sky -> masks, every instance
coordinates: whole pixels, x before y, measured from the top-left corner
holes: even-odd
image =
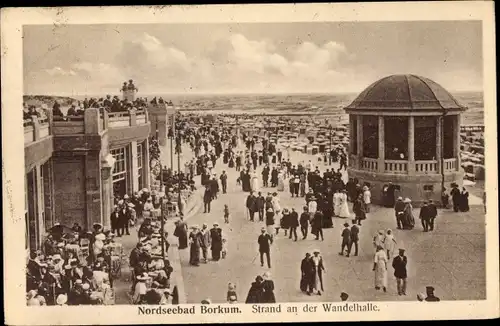
[[[432,79],[450,91],[482,91],[482,42],[481,21],[451,21],[443,22],[421,21],[417,22],[347,22],[203,24],[65,25],[26,25],[23,29],[23,53],[24,93],[28,95],[91,95],[118,94],[123,81],[133,79],[141,95],[155,94],[294,93],[357,93],[378,79],[391,74],[416,74]]]

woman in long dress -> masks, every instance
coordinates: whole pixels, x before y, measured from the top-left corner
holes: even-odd
[[[323,263],[322,257],[320,255],[320,251],[318,250],[314,250],[314,254],[311,260],[312,275],[310,288],[312,293],[317,292],[319,296],[323,290],[324,292],[323,284],[323,280],[322,275],[325,270]]]
[[[338,191],[339,190],[336,190],[333,196],[334,210],[334,216],[340,216],[341,203],[340,194]]]
[[[251,182],[251,190],[254,192],[258,192],[260,190],[258,177],[257,176],[255,172],[253,172]]]
[[[403,213],[402,221],[403,225],[403,229],[409,230],[413,229],[415,224],[415,220],[413,215],[411,201],[409,198],[405,198],[404,203],[405,203],[405,207]]]
[[[200,260],[200,250],[201,246],[197,234],[199,230],[197,226],[193,226],[193,230],[190,234],[189,236],[190,246],[190,258],[189,263],[194,266],[199,266]]]
[[[278,193],[273,193],[272,201],[273,209],[276,215],[275,216],[276,218],[281,211],[281,208],[280,199],[277,194]]]
[[[387,254],[387,256],[388,260],[392,260],[393,256],[394,258],[394,253],[397,243],[395,239],[391,229],[387,229],[384,241],[384,248]]]
[[[263,296],[263,302],[261,303],[276,303],[276,300],[274,292],[274,283],[271,277],[271,273],[266,271],[263,275],[264,282],[263,283],[263,287],[264,291]]]
[[[382,246],[378,246],[375,254],[374,259],[373,271],[375,272],[374,276],[375,282],[375,290],[379,290],[381,287],[385,293],[387,290],[387,268],[388,258],[386,253]]]
[[[277,191],[284,191],[284,176],[283,172],[279,171],[281,172],[278,175],[278,180]]]
[[[352,217],[350,212],[349,211],[348,203],[347,198],[347,192],[344,190],[342,190],[339,195],[340,201],[340,208],[339,217],[344,218],[350,218]]]
[[[465,189],[467,188],[463,187],[461,192],[460,195],[459,210],[462,212],[467,212],[470,210],[469,205],[469,192]]]

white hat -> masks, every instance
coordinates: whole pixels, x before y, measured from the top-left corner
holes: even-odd
[[[67,303],[68,298],[65,294],[61,294],[57,297],[56,302],[59,305],[63,305]]]
[[[123,200],[119,200],[118,203],[118,205],[121,205],[125,202]]]
[[[148,188],[144,188],[143,187],[142,192],[146,192],[149,193],[149,189]]]
[[[84,290],[88,290],[90,287],[91,286],[87,283],[85,283],[82,285],[82,289]]]
[[[52,260],[62,260],[62,258],[60,254],[55,254],[54,256],[53,254]]]
[[[131,203],[128,203],[128,207],[132,208],[136,206],[135,205]]]
[[[411,203],[411,201],[407,196],[404,200],[404,203]]]
[[[313,253],[320,253],[320,250],[319,249],[315,249],[314,251],[313,249]]]

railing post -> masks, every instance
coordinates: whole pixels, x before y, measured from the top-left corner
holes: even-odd
[[[129,111],[130,121],[129,119],[130,123],[130,126],[136,126],[137,124],[137,118],[136,111],[137,110],[133,109]]]
[[[109,116],[107,111],[105,109],[103,112],[103,127],[105,130],[108,129],[109,120]]]
[[[40,125],[38,119],[39,118],[35,115],[32,115],[31,118],[33,123],[33,127],[34,141],[36,141],[40,139]]]

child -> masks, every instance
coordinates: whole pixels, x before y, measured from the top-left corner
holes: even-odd
[[[230,283],[228,284],[227,299],[228,303],[235,304],[233,303],[237,303],[236,284]]]
[[[221,250],[222,259],[226,259],[225,258],[227,254],[227,241],[226,239],[222,239],[222,252]]]
[[[225,204],[224,207],[224,220],[227,225],[229,222],[229,209],[227,204]]]
[[[241,185],[241,179],[239,176],[237,179],[237,185]]]

